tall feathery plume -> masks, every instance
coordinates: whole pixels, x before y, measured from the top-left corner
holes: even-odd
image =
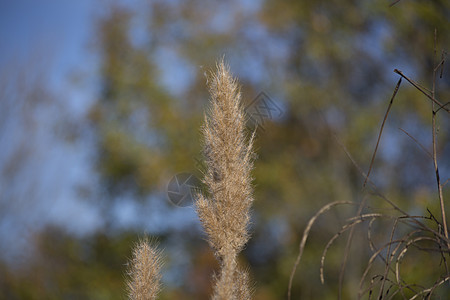
[[[133,256],[130,262],[130,266],[128,270],[129,280],[127,281],[128,293],[129,300],[152,300],[156,298],[161,288],[161,268],[162,264],[161,257],[161,252],[157,248],[157,246],[146,238],[144,238],[135,245],[133,252]]]
[[[237,256],[249,239],[248,227],[250,220],[249,212],[253,199],[252,179],[250,173],[253,167],[253,152],[252,148],[254,133],[247,143],[245,132],[245,118],[237,81],[230,74],[229,69],[222,60],[217,66],[217,73],[212,74],[209,81],[210,105],[202,130],[204,137],[204,154],[206,162],[206,171],[203,181],[207,187],[208,195],[198,194],[196,198],[196,208],[202,224],[208,236],[208,241],[220,263],[220,271],[216,279],[213,299],[227,300],[236,299],[250,299],[250,293],[248,273],[237,266]]]

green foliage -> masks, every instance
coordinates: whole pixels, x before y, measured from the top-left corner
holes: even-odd
[[[99,27],[101,62],[100,72],[101,78],[101,90],[99,102],[93,107],[90,116],[98,132],[99,142],[98,166],[106,185],[113,195],[122,192],[138,192],[138,194],[147,194],[166,180],[167,174],[163,171],[186,167],[200,146],[191,142],[197,139],[196,129],[190,124],[199,124],[200,115],[192,116],[177,105],[171,95],[158,84],[158,72],[150,58],[147,48],[134,46],[130,40],[132,13],[113,6],[111,14],[101,21]]]
[[[125,295],[124,273],[126,269],[125,260],[132,255],[130,246],[135,239],[135,233],[126,233],[115,236],[108,236],[102,233],[80,239],[75,238],[57,228],[47,228],[43,233],[36,237],[36,244],[32,258],[27,260],[27,265],[15,270],[2,265],[1,270],[2,275],[0,280],[4,299],[123,299]]]

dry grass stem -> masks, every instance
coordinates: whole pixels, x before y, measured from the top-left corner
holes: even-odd
[[[213,299],[250,299],[250,289],[248,285],[248,273],[238,269],[236,260],[237,256],[249,239],[248,227],[250,220],[249,212],[253,199],[252,179],[250,173],[253,167],[253,153],[252,148],[254,133],[248,142],[245,133],[245,119],[239,90],[237,82],[230,74],[228,67],[221,61],[217,66],[217,72],[212,74],[209,79],[210,105],[202,130],[204,141],[203,153],[206,161],[206,169],[203,181],[207,187],[208,195],[198,194],[196,201],[196,208],[202,224],[208,236],[208,241],[221,265],[221,269],[216,281]]]
[[[384,117],[381,127],[378,137],[374,152],[372,156],[371,163],[364,182],[362,187],[365,187],[367,182],[368,178],[370,175],[374,162],[379,145],[384,126],[393,103],[393,101],[399,89],[402,79],[403,78],[400,78],[395,88],[389,104]]]
[[[333,207],[337,205],[352,205],[355,203],[348,201],[335,201],[324,206],[310,219],[303,233],[302,239],[299,245],[299,253],[294,264],[290,277],[288,287],[288,299],[290,300],[291,296],[293,280],[296,270],[300,262],[306,243],[309,233],[317,218],[329,210]]]
[[[442,187],[440,180],[440,176],[437,159],[436,142],[436,137],[437,133],[436,124],[437,111],[435,109],[435,104],[433,101],[432,106],[432,145],[433,153],[432,151],[433,160],[433,164],[435,171],[437,185],[440,204],[442,220],[444,234],[447,239],[449,238],[446,217],[445,208],[445,204],[443,196]],[[436,73],[439,67],[435,62],[436,58],[437,31],[435,28],[434,37],[434,64],[432,86],[431,96],[434,98],[436,93],[436,78],[437,74]],[[450,243],[447,241],[447,247],[450,248]]]
[[[442,223],[435,218],[431,212],[429,217],[410,215],[383,194],[369,176],[376,153],[376,148],[373,154],[368,174],[364,173],[359,165],[347,149],[332,130],[328,127],[332,135],[363,178],[365,189],[374,196],[390,205],[395,214],[391,215],[384,213],[372,213],[372,208],[366,206],[365,198],[363,198],[354,217],[348,219],[346,223],[329,241],[323,251],[320,266],[320,279],[324,284],[324,262],[331,245],[345,232],[350,231],[346,246],[339,277],[339,293],[337,297],[341,297],[342,278],[344,274],[343,270],[349,251],[352,233],[355,228],[368,221],[367,237],[372,254],[360,280],[357,296],[359,300],[363,297],[382,299],[391,299],[398,297],[414,299],[421,296],[429,299],[435,290],[449,281],[450,277],[446,257],[450,252],[448,235],[445,220],[445,214],[442,214]],[[438,253],[441,257],[439,268],[443,273],[428,288],[419,284],[407,282],[406,268],[401,273],[401,266],[411,249],[427,254]],[[302,240],[299,246],[299,253],[291,274],[288,291],[288,299],[291,299],[291,288],[296,269],[301,259],[308,236],[312,226],[319,216],[337,204],[344,203],[334,202],[322,207],[316,215],[309,221],[303,234]],[[445,105],[435,109],[438,104],[432,100],[433,116],[432,122],[433,144],[433,153],[428,152],[418,141],[403,130],[411,138],[433,159],[439,192],[443,189],[439,177],[436,155],[436,115],[439,109],[445,110]],[[372,236],[373,224],[380,219],[392,219],[393,223],[390,227],[390,233],[386,232],[386,237],[388,241],[380,246],[376,246]],[[384,124],[401,81],[399,79],[390,102],[378,137],[377,148],[382,134]],[[375,268],[377,260],[381,260],[384,267],[379,271]],[[445,210],[443,204],[443,198],[440,192],[441,212]],[[435,99],[435,89],[434,84],[430,95]],[[369,213],[362,213],[368,209]]]
[[[129,279],[127,282],[128,294],[129,299],[136,300],[147,300],[156,299],[157,296],[161,288],[160,279],[161,281],[161,269],[162,263],[160,250],[147,239],[143,239],[136,244],[133,250],[133,256],[130,262],[130,266],[128,271]]]
[[[404,78],[410,83],[417,89],[421,92],[434,103],[438,106],[439,106],[439,110],[442,109],[448,113],[450,113],[450,109],[447,107],[449,103],[450,102],[447,102],[444,104],[435,99],[433,95],[431,95],[422,87],[419,84],[402,73],[403,72],[397,69],[394,69],[394,72],[400,75],[400,76]]]

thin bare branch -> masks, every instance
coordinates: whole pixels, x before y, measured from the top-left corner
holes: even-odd
[[[346,201],[335,201],[324,206],[310,219],[303,233],[303,236],[301,241],[299,245],[299,253],[297,257],[292,270],[291,273],[289,281],[288,290],[288,300],[292,299],[291,298],[291,292],[293,280],[297,267],[300,262],[309,233],[313,225],[319,216],[321,215],[333,207],[339,205],[354,205],[355,203],[354,202]]]
[[[416,139],[406,131],[404,129],[400,128],[399,129],[403,132],[415,142],[430,158],[432,158],[432,154]]]
[[[402,0],[396,0],[390,4],[389,7],[393,7],[395,5]]]
[[[352,226],[350,230],[349,236],[348,236],[344,253],[343,261],[342,261],[339,274],[338,300],[341,300],[343,282],[345,270],[352,240],[353,238],[354,231],[354,227]],[[366,202],[366,198],[364,197],[360,203],[357,211],[356,216],[360,216],[363,208],[364,207]]]
[[[431,295],[432,292],[438,287],[447,281],[449,281],[450,279],[450,277],[448,276],[441,280],[432,287],[419,292],[417,294],[410,298],[410,300],[414,300],[415,299],[421,295],[423,294],[427,294],[427,295],[426,299],[430,299]]]
[[[438,77],[442,78],[443,76],[444,66],[447,53],[447,52],[443,50],[441,56],[441,62],[438,67],[440,66],[441,67],[440,76]]]
[[[390,252],[393,239],[395,230],[396,230],[398,222],[399,219],[395,219],[394,224],[392,227],[389,243],[386,255],[387,261],[387,262],[385,265],[385,270],[382,281],[381,280],[381,285],[378,299],[381,299],[383,293],[384,287],[389,270],[390,266],[390,261],[391,263],[394,253],[393,253]]]
[[[328,250],[337,238],[343,234],[344,232],[358,224],[363,222],[367,219],[371,218],[374,219],[378,217],[383,217],[383,215],[381,214],[366,214],[358,217],[350,218],[351,222],[343,226],[340,231],[335,234],[329,241],[325,247],[322,254],[321,258],[320,269],[320,275],[321,283],[324,284],[324,264],[325,260]]]
[[[381,193],[376,185],[368,178],[368,182],[372,188],[374,193],[379,197],[388,203],[394,209],[402,214],[406,217],[411,217],[407,212],[402,209],[392,201]],[[362,177],[366,178],[366,175],[359,165],[348,150],[342,143],[333,131],[328,127],[331,133],[337,142],[341,147]],[[443,241],[450,242],[449,238],[419,221],[415,218],[411,218],[411,221],[416,224],[420,228],[426,231],[428,231],[440,237]]]
[[[432,105],[432,151],[433,163],[435,171],[440,205],[442,220],[443,228],[445,237],[448,239],[448,233],[446,217],[445,207],[441,183],[437,159],[436,142],[436,134],[437,136],[436,127],[436,119],[435,102]],[[432,90],[431,95],[434,99],[436,90],[436,68],[434,68],[433,71],[432,86]],[[436,60],[437,35],[437,31],[435,28],[434,37],[434,55],[433,60]],[[450,242],[447,242],[447,247],[450,248]]]
[[[371,161],[369,169],[367,173],[366,178],[363,184],[364,188],[366,184],[372,168],[377,151],[380,141],[384,126],[393,103],[393,101],[397,93],[402,80],[402,78],[400,78],[395,88],[387,109],[381,126],[376,145]]]
[[[439,109],[442,109],[448,113],[450,113],[450,109],[446,107],[450,102],[443,104],[439,101],[434,98],[435,97],[429,94],[416,82],[404,75],[401,70],[395,69],[394,72],[398,74],[404,78],[420,91],[426,96],[434,103],[439,106]]]

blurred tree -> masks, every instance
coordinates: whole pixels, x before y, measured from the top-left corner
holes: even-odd
[[[131,253],[130,245],[135,239],[135,233],[124,233],[113,237],[109,237],[102,233],[81,239],[75,238],[57,227],[49,227],[35,237],[36,246],[33,257],[26,265],[13,271],[2,265],[0,267],[2,273],[0,284],[3,299],[123,299],[124,294],[123,275],[125,271],[124,258],[129,257]]]
[[[162,183],[169,172],[174,172],[175,166],[181,169],[186,166],[199,146],[192,142],[196,136],[196,130],[190,125],[198,120],[198,116],[193,116],[176,105],[173,97],[158,84],[158,72],[150,59],[151,45],[137,47],[132,44],[131,12],[112,7],[110,15],[100,21],[99,32],[99,41],[101,64],[100,70],[101,82],[101,91],[99,100],[92,110],[91,117],[98,131],[99,143],[98,165],[106,184],[112,195],[124,192],[136,191],[140,194],[147,194]],[[190,126],[179,126],[182,123]]]
[[[401,2],[390,8],[386,2],[357,1],[331,2],[266,1],[251,5],[236,1],[224,4],[195,1],[173,2],[153,1],[131,11],[116,7],[100,24],[102,93],[92,115],[99,131],[99,166],[110,187],[135,190],[143,193],[154,192],[165,173],[178,169],[192,169],[191,157],[196,155],[199,143],[196,135],[205,93],[204,70],[224,54],[242,82],[244,99],[249,103],[261,89],[269,90],[274,102],[283,108],[281,118],[268,121],[259,135],[257,143],[259,156],[255,170],[257,200],[255,209],[254,234],[245,255],[263,292],[256,297],[278,299],[284,296],[298,241],[307,219],[322,205],[337,200],[352,200],[358,202],[365,196],[360,191],[363,180],[334,139],[333,130],[364,170],[368,167],[381,121],[396,81],[392,69],[403,69],[427,86],[431,81],[434,27],[438,32],[439,49],[448,49],[448,6],[442,1],[407,3]],[[424,212],[424,203],[406,201],[419,192],[426,191],[427,205],[434,208],[437,215],[432,162],[424,163],[427,156],[414,149],[404,156],[400,153],[415,146],[413,141],[394,127],[402,127],[429,145],[430,103],[411,86],[403,84],[394,104],[372,175],[375,181],[401,205],[407,205],[405,210]],[[311,258],[295,278],[295,295],[311,298],[316,294],[320,298],[335,297],[339,276],[331,276],[325,289],[318,282],[311,284],[311,278],[318,278],[318,254],[344,218],[352,214],[353,210],[342,210],[320,221],[305,255]],[[345,298],[352,296],[368,254],[367,241],[354,240],[354,244],[367,250],[352,252],[353,264],[349,266],[350,273],[344,292]],[[179,96],[175,79],[162,80],[167,74],[181,72],[185,66],[191,69],[189,83]],[[330,274],[338,274],[343,251],[337,250],[330,260]],[[447,130],[439,133],[439,151],[441,155],[450,147]],[[439,97],[449,97],[448,78],[439,81]],[[166,66],[160,61],[168,62],[167,56],[176,62]],[[132,43],[140,29],[140,43]],[[372,205],[382,208],[386,205],[376,200]]]

